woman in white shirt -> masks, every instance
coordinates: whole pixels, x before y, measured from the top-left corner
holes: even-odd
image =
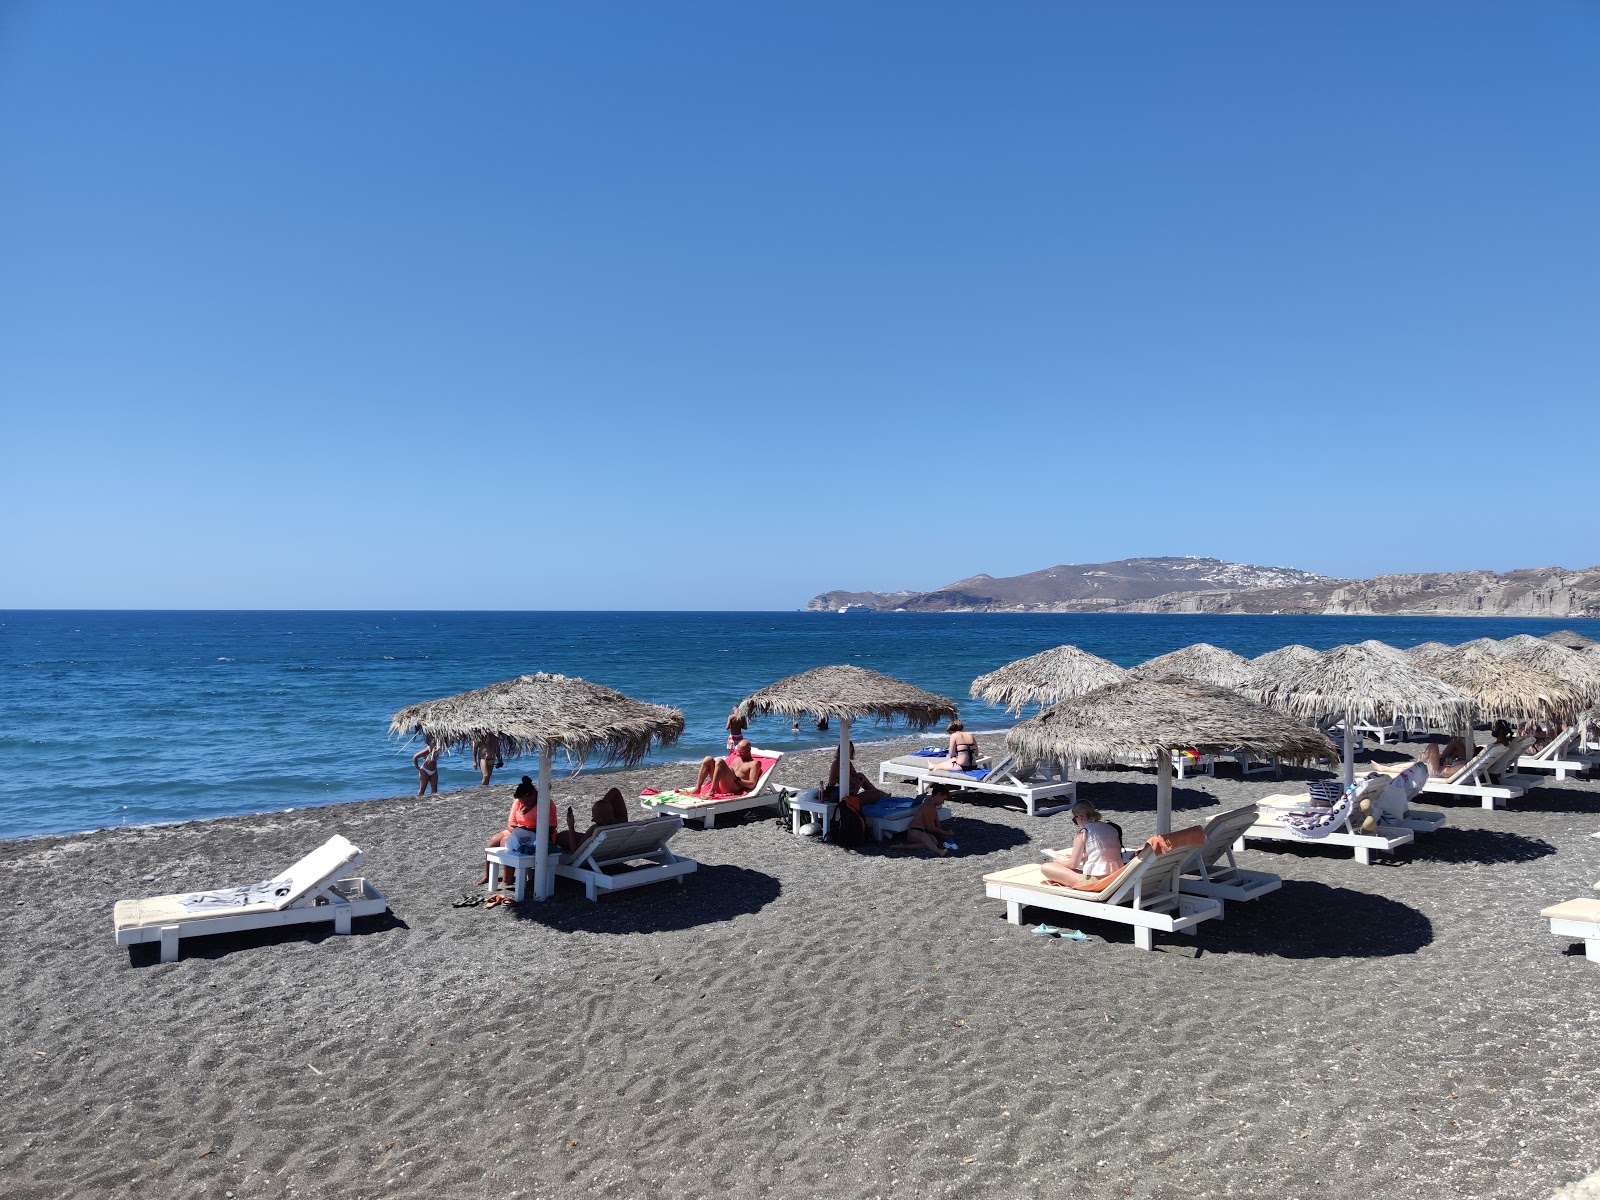
[[[1088,801],[1079,799],[1073,805],[1070,813],[1078,831],[1069,850],[1065,852],[1047,851],[1053,858],[1042,865],[1041,870],[1047,879],[1076,889],[1119,871],[1123,865],[1120,830],[1114,825],[1103,821],[1101,815]]]

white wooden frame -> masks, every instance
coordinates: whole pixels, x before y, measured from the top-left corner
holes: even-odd
[[[1241,869],[1234,858],[1235,844],[1246,830],[1254,824],[1258,815],[1257,805],[1250,804],[1214,816],[1205,826],[1206,841],[1192,855],[1179,878],[1179,888],[1183,893],[1225,900],[1250,901],[1282,888],[1282,877],[1274,873]]]
[[[673,854],[665,845],[682,827],[683,821],[675,815],[599,827],[569,854],[562,854],[553,867],[555,875],[584,883],[587,900],[596,901],[600,891],[613,892],[674,878],[682,886],[683,877],[697,870],[697,861]],[[501,846],[485,850],[488,863],[514,868],[514,897],[519,903],[525,898],[527,877],[537,862],[535,853],[518,853]],[[612,873],[604,869],[642,860],[654,865]]]
[[[1541,917],[1550,920],[1550,930],[1553,935],[1581,939],[1585,942],[1585,955],[1588,961],[1600,963],[1600,901],[1592,898],[1577,898],[1541,910]]]
[[[1424,785],[1423,793],[1463,796],[1480,800],[1484,809],[1504,808],[1509,801],[1525,795],[1527,789],[1514,782],[1515,776],[1502,778],[1498,784],[1492,780],[1492,774],[1504,761],[1514,746],[1502,746],[1491,741],[1448,777],[1430,777]]]
[[[332,879],[334,875],[360,864],[364,853],[337,834],[301,863],[327,851],[330,860],[317,876],[303,881],[296,891],[277,904],[264,902],[202,911],[188,911],[180,903],[194,892],[118,901],[114,910],[115,943],[121,947],[159,941],[161,963],[175,962],[179,957],[181,939],[329,921],[338,935],[349,935],[353,918],[382,914],[389,907],[386,899],[367,879],[359,877]]]
[[[1600,761],[1589,755],[1575,752],[1571,757],[1563,757],[1573,742],[1579,740],[1580,732],[1577,726],[1569,726],[1535,754],[1519,756],[1515,764],[1519,771],[1524,769],[1553,771],[1556,781],[1565,780],[1569,774],[1584,774],[1594,769]]]
[[[986,896],[1006,902],[1008,922],[1020,926],[1023,907],[1033,907],[1131,925],[1137,948],[1152,951],[1154,931],[1192,935],[1197,924],[1223,915],[1221,900],[1179,893],[1177,880],[1181,868],[1194,855],[1193,847],[1183,847],[1158,857],[1146,846],[1136,854],[1119,879],[1099,895],[1051,885],[1043,876],[1040,864],[1030,864],[983,876]]]

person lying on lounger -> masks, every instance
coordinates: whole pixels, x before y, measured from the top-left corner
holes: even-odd
[[[1054,855],[1053,859],[1042,864],[1041,871],[1047,880],[1077,889],[1121,870],[1123,865],[1121,833],[1116,825],[1103,821],[1101,814],[1086,800],[1079,799],[1071,806],[1071,817],[1078,831],[1068,852],[1046,852]]]
[[[762,763],[753,757],[750,741],[741,739],[733,746],[734,760],[732,766],[723,759],[707,756],[702,760],[694,787],[686,790],[693,794],[742,796],[750,792],[759,781],[763,773]],[[709,792],[705,790],[709,782]]]
[[[876,786],[861,772],[857,769],[852,758],[849,794],[857,796],[865,803],[887,798],[889,794]],[[823,784],[825,797],[838,800],[838,790],[840,769],[839,754],[835,751],[828,775]],[[852,754],[855,747],[850,743]]]
[[[1417,764],[1425,765],[1430,777],[1441,777],[1451,775],[1469,759],[1462,738],[1452,738],[1442,747],[1436,744],[1428,744],[1419,758],[1403,762],[1388,764],[1373,762],[1369,764],[1371,770],[1384,774],[1397,776]],[[1491,731],[1497,744],[1504,746],[1508,744],[1512,731],[1511,726],[1503,720],[1497,720],[1492,724]]]
[[[591,808],[591,826],[580,835],[576,829],[573,808],[569,805],[566,811],[566,829],[555,834],[555,841],[562,851],[570,853],[599,828],[625,823],[629,820],[626,802],[620,789],[612,787]]]

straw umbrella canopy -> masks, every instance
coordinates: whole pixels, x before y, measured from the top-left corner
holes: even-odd
[[[1204,641],[1148,660],[1129,669],[1129,678],[1157,681],[1193,681],[1232,690],[1239,690],[1253,685],[1254,672],[1251,662],[1239,655]]]
[[[1027,704],[1049,705],[1081,695],[1116,682],[1126,674],[1123,668],[1073,645],[1063,645],[1013,662],[973,680],[968,694],[989,703],[1004,705],[1013,715],[1020,714]]]
[[[1600,644],[1599,642],[1573,630],[1560,630],[1544,635],[1544,639],[1574,650],[1585,650]]]
[[[795,720],[802,716],[838,720],[841,796],[847,792],[851,766],[849,731],[852,722],[871,717],[881,721],[900,719],[921,730],[959,714],[955,701],[881,673],[851,665],[836,665],[815,668],[780,680],[744,697],[735,710],[748,721],[754,715],[776,712]]]
[[[1503,657],[1530,667],[1554,678],[1568,682],[1578,689],[1586,704],[1592,706],[1600,701],[1600,655],[1573,650],[1554,642],[1528,636],[1524,642],[1520,638],[1507,639],[1503,646],[1510,642],[1521,642],[1505,651]]]
[[[1406,660],[1406,652],[1389,644],[1376,639],[1368,639],[1355,644],[1375,653],[1399,660]]]
[[[1344,645],[1334,647],[1274,681],[1265,681],[1254,690],[1252,698],[1304,718],[1343,713],[1345,725],[1342,778],[1346,787],[1353,783],[1355,727],[1358,720],[1391,719],[1399,715],[1414,715],[1439,724],[1464,719],[1470,708],[1469,699],[1427,671],[1399,656],[1362,645]]]
[[[502,757],[538,752],[541,796],[551,800],[551,759],[558,748],[580,765],[594,755],[606,763],[636,764],[654,745],[671,746],[682,734],[685,723],[681,710],[638,701],[598,684],[553,673],[535,673],[453,696],[409,706],[392,715],[391,736],[431,736],[446,748],[468,748],[481,739],[492,738]],[[545,900],[554,889],[548,859],[550,803],[538,804],[535,897]]]
[[[1310,661],[1318,656],[1319,652],[1303,644],[1291,644],[1265,653],[1250,660],[1258,672],[1262,670],[1281,671],[1292,665],[1297,665]]]
[[[1438,641],[1429,641],[1406,649],[1402,652],[1409,661],[1416,662],[1435,655],[1449,651],[1452,647],[1448,644]]]
[[[1013,727],[1006,735],[1007,748],[1018,757],[1036,762],[1073,757],[1113,759],[1125,756],[1154,756],[1158,765],[1156,833],[1171,832],[1172,749],[1181,748],[1212,754],[1236,749],[1303,762],[1333,756],[1335,748],[1325,735],[1293,717],[1250,701],[1232,690],[1188,680],[1149,680],[1131,678],[1059,704]]]
[[[1489,652],[1470,643],[1425,660],[1419,666],[1471,697],[1476,717],[1485,719],[1502,718],[1512,722],[1536,720],[1567,721],[1583,707],[1583,698],[1575,686],[1511,658]]]

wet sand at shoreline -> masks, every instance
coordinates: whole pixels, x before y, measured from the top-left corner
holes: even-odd
[[[1283,889],[1142,954],[1125,926],[1082,921],[1089,943],[1056,941],[1007,924],[980,877],[1071,839],[1066,815],[1033,819],[995,799],[954,803],[958,855],[947,860],[839,848],[787,834],[766,809],[682,831],[673,847],[702,864],[684,887],[648,887],[591,902],[564,880],[552,902],[502,910],[450,907],[478,876],[483,840],[503,823],[510,785],[255,816],[0,843],[8,933],[1,1168],[7,1196],[840,1196],[1542,1196],[1600,1165],[1589,1134],[1600,1111],[1600,975],[1537,917],[1541,906],[1590,892],[1600,870],[1600,783],[1552,781],[1496,813],[1448,800],[1449,825],[1367,868],[1334,848],[1250,849],[1240,863],[1284,875]],[[177,965],[112,945],[115,899],[245,882],[271,875],[337,831],[366,850],[365,873],[392,906],[342,939],[318,929],[186,941]],[[1137,842],[1153,830],[1154,784],[1147,771],[1084,772],[1079,787]],[[1297,787],[1305,771],[1241,782],[1230,764],[1217,777],[1175,784],[1176,824],[1203,820],[1223,804]],[[586,806],[615,783],[637,815],[639,788],[685,780],[678,765],[557,780],[557,805]],[[786,758],[779,781],[805,786],[823,773],[826,750]],[[860,745],[867,771],[898,747]]]

